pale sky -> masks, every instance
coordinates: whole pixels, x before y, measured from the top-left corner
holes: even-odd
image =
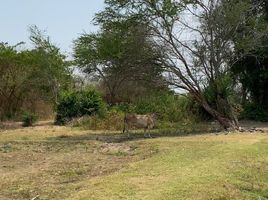
[[[62,51],[70,53],[72,49],[72,41],[78,37],[82,32],[94,32],[98,28],[92,25],[92,21],[94,14],[104,8],[104,0],[0,0],[0,42],[7,42],[12,45],[22,41],[26,42],[28,46],[30,45],[28,27],[31,25],[36,25],[40,30],[45,30],[50,37],[52,42],[62,49]]]

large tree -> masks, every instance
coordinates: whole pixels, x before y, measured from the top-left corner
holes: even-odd
[[[256,48],[248,52],[246,56],[241,59],[234,65],[232,70],[234,74],[242,84],[242,104],[244,105],[249,102],[253,103],[257,107],[262,106],[268,110],[268,87],[267,89],[268,81],[268,36],[266,35],[260,40],[261,44]],[[268,2],[261,0],[252,0],[251,2],[253,8],[249,14],[255,14],[256,18],[256,27],[262,32],[267,32],[268,24]],[[243,28],[238,30],[237,30],[240,34],[238,38],[234,38],[235,41],[240,40],[245,37],[252,37],[252,30],[250,29]],[[237,52],[235,56],[239,57],[241,53],[243,54],[247,49],[242,48],[238,47]],[[245,21],[245,23],[253,23],[250,21]]]
[[[87,74],[96,75],[108,91],[108,102],[112,104],[116,103],[119,101],[126,100],[134,94],[138,95],[137,90],[140,92],[148,89],[165,87],[167,88],[163,81],[162,71],[160,64],[161,50],[153,44],[147,34],[148,28],[145,24],[132,18],[128,18],[114,23],[113,21],[102,21],[96,18],[96,22],[101,26],[101,30],[95,34],[84,34],[75,41],[75,59],[77,63]]]
[[[168,0],[106,0],[107,8],[99,15],[99,19],[106,20],[120,21],[125,18],[134,17],[147,21],[147,24],[150,28],[150,33],[156,45],[165,46],[165,56],[162,60],[166,72],[169,73],[169,83],[191,94],[198,103],[209,113],[225,128],[238,128],[230,100],[224,92],[229,85],[225,83],[230,75],[230,70],[232,66],[237,60],[233,61],[234,51],[234,45],[233,40],[238,34],[237,29],[241,27],[250,26],[253,32],[252,37],[244,38],[243,43],[248,43],[255,42],[257,33],[253,23],[249,24],[245,24],[245,18],[250,18],[253,22],[256,16],[248,15],[251,5],[247,0],[209,0],[205,1],[201,0],[182,0],[178,1]],[[215,94],[215,98],[216,106],[212,105],[206,98],[203,91],[208,87],[212,87]]]

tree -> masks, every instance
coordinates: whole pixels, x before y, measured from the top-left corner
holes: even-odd
[[[51,43],[50,38],[47,36],[40,30],[36,26],[32,26],[29,28],[30,34],[30,39],[35,47],[35,48],[29,52],[32,56],[32,63],[35,68],[35,72],[31,78],[35,83],[42,83],[40,84],[35,84],[37,90],[41,91],[43,97],[50,101],[54,104],[58,104],[58,97],[60,90],[64,90],[70,87],[72,82],[72,78],[70,66],[72,65],[71,61],[67,61],[66,56],[60,52],[60,48]],[[28,62],[31,63],[31,61]]]
[[[61,54],[59,50],[56,46],[52,45],[48,38],[45,38],[36,27],[31,27],[31,38],[35,45],[33,49],[29,50],[25,49],[19,51],[17,47],[22,45],[24,43],[20,43],[14,46],[11,46],[6,43],[0,43],[0,109],[1,121],[5,118],[12,118],[21,112],[24,105],[27,104],[33,104],[30,108],[34,110],[34,106],[38,100],[43,100],[52,104],[57,102],[57,97],[60,89],[67,87],[71,80],[71,74],[69,70],[69,63],[65,60],[65,56]]]
[[[246,99],[249,95],[249,102],[251,102],[255,105],[261,106],[268,108],[268,87],[267,89],[268,81],[268,39],[267,35],[260,40],[261,44],[256,48],[248,52],[246,56],[241,59],[233,66],[232,70],[235,76],[237,76],[239,81],[242,85],[242,104],[245,105],[247,101]],[[257,24],[257,28],[262,32],[267,32],[268,22],[268,2],[260,0],[256,0],[251,2],[254,9],[248,14],[254,14],[257,18],[256,22]],[[249,29],[239,29],[240,37],[236,38],[234,37],[235,41],[243,39],[245,37],[252,37],[252,31]],[[243,54],[247,49],[237,47],[238,49],[235,56],[239,58],[241,53]],[[253,22],[247,21],[244,23],[251,23]]]
[[[231,67],[235,61],[231,63],[234,53],[234,47],[233,38],[238,35],[236,30],[242,26],[247,26],[244,22],[245,17],[254,20],[254,16],[249,16],[245,14],[251,9],[250,5],[247,1],[237,0],[209,0],[205,1],[197,0],[188,1],[184,0],[179,1],[165,0],[130,0],[126,1],[106,0],[107,7],[100,16],[102,16],[102,20],[108,20],[119,21],[123,18],[133,16],[146,21],[150,29],[151,33],[156,45],[165,46],[166,52],[165,56],[162,60],[166,72],[169,73],[169,83],[174,86],[190,93],[199,104],[210,114],[219,121],[224,128],[238,128],[235,118],[230,101],[223,91],[226,91],[224,83],[226,79],[230,74]],[[204,89],[212,86],[215,94],[216,107],[210,104],[204,95]],[[247,42],[252,42],[255,38],[247,38]],[[223,112],[220,108],[224,108]]]
[[[136,89],[140,87],[139,91],[155,88],[167,88],[163,81],[162,72],[158,61],[161,56],[161,51],[154,46],[149,39],[146,34],[148,30],[145,24],[139,23],[133,19],[126,19],[122,21],[114,23],[110,21],[103,23],[97,20],[102,30],[96,34],[83,34],[75,43],[75,59],[78,65],[88,74],[95,74],[102,82],[108,90],[108,103],[113,104],[125,98],[125,93],[121,94],[123,90],[133,94]]]
[[[26,85],[29,83],[28,76],[31,70],[25,65],[25,61],[27,56],[27,52],[20,53],[15,50],[16,46],[10,46],[6,43],[0,43],[0,107],[1,121],[5,117],[9,118],[13,116],[18,110],[21,106],[25,97],[25,93],[27,89]]]

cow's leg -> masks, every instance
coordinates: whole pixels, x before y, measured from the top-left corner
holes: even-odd
[[[124,134],[126,130],[126,124],[124,122],[124,125],[122,133]]]
[[[145,138],[150,137],[151,139],[150,130],[149,128],[145,128],[144,131],[144,136]]]
[[[124,123],[123,133],[125,133],[126,132],[128,136],[128,139],[130,137],[128,124],[126,123]]]
[[[153,127],[153,125],[151,125],[147,128],[148,130],[148,135],[151,139],[152,138],[150,134],[150,132]]]
[[[148,129],[148,137],[151,138],[152,138],[150,134],[150,129]]]
[[[146,128],[144,128],[144,137],[146,138],[147,137],[146,134]]]
[[[129,139],[130,137],[129,128],[127,124],[126,126],[126,130],[128,137]]]

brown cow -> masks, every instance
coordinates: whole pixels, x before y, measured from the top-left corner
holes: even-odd
[[[129,133],[129,128],[134,127],[139,128],[143,128],[144,130],[144,137],[146,137],[146,131],[148,131],[148,135],[150,138],[151,136],[149,131],[154,127],[156,123],[157,115],[154,113],[145,115],[129,114],[125,114],[124,121],[124,126],[123,133],[126,131],[128,133],[128,137],[130,136]]]

